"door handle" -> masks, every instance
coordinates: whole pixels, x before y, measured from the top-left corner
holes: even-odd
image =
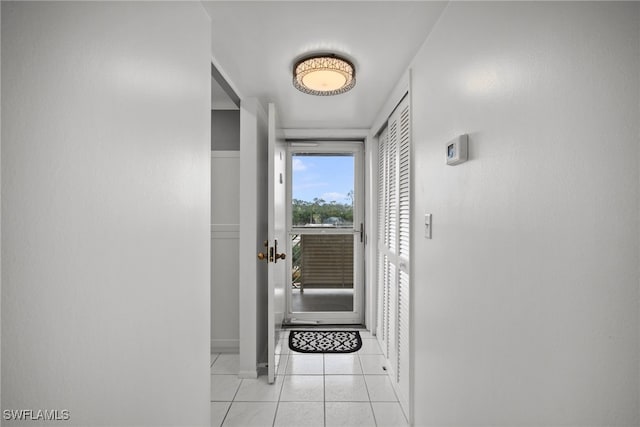
[[[268,256],[267,254],[262,252],[258,252],[257,256],[259,260],[267,260],[268,263]],[[264,246],[268,248],[268,241],[264,241]]]
[[[273,246],[269,248],[268,241],[264,241],[264,246],[268,249],[268,253],[262,252],[258,252],[257,256],[259,260],[265,260],[268,262],[272,262],[276,263],[278,259],[282,260],[286,260],[286,253],[277,253],[277,240]]]
[[[279,259],[283,260],[287,257],[285,253],[277,253],[278,240],[274,240],[274,245],[270,250],[270,261],[277,263],[278,258]]]
[[[364,224],[362,223],[360,223],[360,227],[359,230],[354,230],[355,233],[359,233],[360,235],[360,242],[363,242],[364,240]]]
[[[261,252],[260,251],[257,255],[257,256],[259,260],[266,260],[269,262],[275,262],[279,259],[283,260],[287,258],[285,253],[275,253],[275,255],[274,256],[270,256],[265,253]],[[273,248],[270,248],[270,253],[273,253]]]

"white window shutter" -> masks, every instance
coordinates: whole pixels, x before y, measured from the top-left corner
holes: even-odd
[[[397,159],[398,137],[398,122],[395,120],[389,123],[388,144],[388,171],[386,179],[387,187],[387,217],[386,221],[387,229],[387,238],[385,242],[388,250],[392,253],[396,253],[397,223]]]
[[[388,134],[386,127],[379,136],[378,149],[377,193],[377,235],[379,236],[377,261],[378,263],[378,271],[377,286],[379,290],[378,295],[379,300],[378,309],[380,315],[378,317],[378,337],[381,341],[381,346],[386,355],[388,355],[388,344],[387,340],[388,334],[388,291],[386,278],[387,262],[387,258],[385,254],[384,247],[388,228],[386,219],[387,215],[386,194],[387,165],[388,155],[387,145]]]
[[[388,361],[389,373],[405,413],[409,414],[410,372],[410,300],[411,280],[410,276],[411,198],[411,149],[409,97],[405,97],[391,115],[385,128],[379,136],[378,151],[377,199],[378,239],[378,271],[379,319],[378,338]]]
[[[398,172],[399,190],[398,225],[399,245],[398,254],[408,260],[410,249],[410,167],[409,108],[408,102],[400,112],[400,116],[399,161]]]
[[[386,185],[386,181],[388,173],[387,168],[387,164],[388,152],[387,148],[388,134],[386,127],[379,136],[378,151],[378,162],[377,185],[377,222],[378,236],[385,236],[387,232],[387,227],[386,218],[387,214],[386,207],[386,197],[385,195],[387,191]]]
[[[397,359],[396,380],[399,385],[398,388],[401,402],[408,402],[410,386],[410,340],[410,297],[409,274],[403,271],[399,271],[398,290],[398,329],[397,342],[398,352]]]

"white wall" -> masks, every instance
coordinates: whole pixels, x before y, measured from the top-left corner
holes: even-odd
[[[210,416],[209,380],[210,54],[210,23],[199,3],[33,2],[2,3],[2,371],[3,409],[69,409],[71,420],[64,425],[208,425]]]
[[[417,426],[639,425],[639,385],[638,248],[640,16],[638,3],[477,3],[451,2],[412,64],[415,214],[414,219],[414,282],[415,420]],[[445,164],[445,142],[462,133],[470,133],[470,162],[452,167]],[[433,213],[433,240],[423,239],[423,214]]]
[[[2,340],[1,338],[2,334],[1,295],[2,295],[2,263],[0,262],[0,374],[1,372],[2,348],[1,344]],[[2,166],[1,157],[2,137],[1,133],[2,125],[2,102],[0,102],[0,190],[1,188],[1,175]],[[1,223],[2,225],[1,216],[1,207],[0,209],[0,261],[2,251],[1,238],[2,235],[1,230]],[[0,30],[0,76],[1,78],[1,68],[2,70],[1,61],[2,56],[1,53],[2,49],[1,48],[2,45],[1,40],[1,27]],[[0,410],[2,406],[1,387],[1,379],[0,382]],[[0,4],[0,26],[2,19],[2,8]],[[0,78],[0,95],[2,92],[1,88],[2,86],[1,81],[2,79]]]

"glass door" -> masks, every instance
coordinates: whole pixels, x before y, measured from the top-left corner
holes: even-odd
[[[362,268],[363,264],[362,157],[362,143],[346,142],[328,142],[308,143],[290,143],[289,152],[290,179],[288,183],[289,207],[288,217],[289,231],[289,265],[291,276],[287,291],[288,318],[290,323],[359,324],[363,322],[363,301]]]

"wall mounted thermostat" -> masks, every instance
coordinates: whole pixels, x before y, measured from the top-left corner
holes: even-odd
[[[455,165],[464,162],[468,160],[468,135],[464,134],[448,142],[446,148],[446,156],[448,165]]]

